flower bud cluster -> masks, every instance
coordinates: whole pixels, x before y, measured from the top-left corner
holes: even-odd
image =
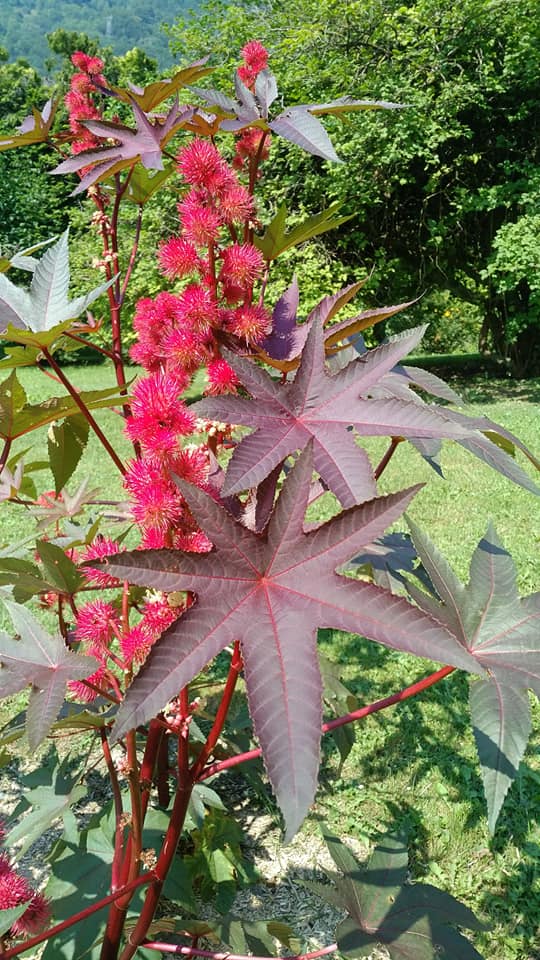
[[[17,937],[33,935],[39,933],[47,924],[50,918],[49,901],[44,895],[33,888],[27,879],[17,872],[11,862],[6,852],[0,852],[0,910],[12,909],[27,903],[26,911],[12,924],[8,936]],[[4,829],[0,824],[0,843],[4,838]]]

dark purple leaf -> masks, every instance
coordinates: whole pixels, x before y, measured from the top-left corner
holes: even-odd
[[[497,820],[507,792],[518,771],[531,731],[531,710],[527,690],[509,683],[499,682],[496,677],[472,683],[470,687],[470,711],[481,769],[485,795],[488,803],[488,823],[490,831],[494,832]]]
[[[59,713],[65,697],[66,685],[69,680],[80,680],[95,672],[99,665],[94,658],[69,651],[61,637],[48,635],[24,607],[4,600],[10,614],[15,628],[20,638],[14,641],[6,634],[0,631],[0,696],[8,696],[32,685],[27,711],[26,727],[30,746],[33,751],[46,736]]]
[[[146,169],[164,170],[162,152],[167,143],[174,134],[193,114],[193,109],[185,106],[179,107],[177,102],[171,107],[164,121],[151,122],[137,103],[133,101],[132,106],[136,122],[136,130],[119,123],[103,120],[87,120],[81,121],[93,135],[106,141],[113,139],[117,141],[116,146],[106,146],[82,152],[63,161],[51,173],[56,174],[72,173],[91,165],[95,165],[74,190],[72,195],[79,194],[113,168],[120,170],[126,166],[131,166],[140,161]]]
[[[256,78],[255,85],[255,95],[259,103],[263,118],[267,119],[269,109],[272,104],[278,95],[278,89],[276,80],[271,71],[266,68],[259,72]]]
[[[309,327],[305,325],[297,325],[296,320],[299,303],[299,290],[297,280],[295,276],[291,285],[276,303],[273,312],[272,332],[261,342],[260,346],[267,356],[279,360],[289,360],[299,355],[305,343]]]
[[[419,556],[441,600],[426,594],[413,584],[408,585],[409,592],[423,610],[446,626],[491,678],[482,685],[472,684],[471,697],[473,719],[486,792],[490,830],[494,828],[506,791],[515,774],[528,737],[529,724],[525,690],[531,689],[540,697],[540,592],[521,599],[517,592],[515,568],[511,557],[501,544],[491,524],[473,555],[470,568],[470,581],[466,586],[458,579],[449,564],[428,537],[409,520],[412,535]]]
[[[308,152],[327,160],[335,162],[341,162],[322,124],[305,107],[293,107],[286,110],[268,124],[272,131],[283,138],[301,147]]]
[[[360,360],[354,360],[332,378],[325,371],[324,333],[320,321],[314,321],[304,347],[301,364],[292,383],[280,386],[268,374],[251,362],[227,354],[228,361],[256,402],[238,396],[207,398],[193,405],[192,410],[201,417],[254,427],[256,432],[239,442],[228,467],[224,493],[230,495],[257,484],[288,455],[306,446],[310,439],[314,439],[314,467],[345,508],[371,498],[376,493],[372,467],[366,453],[356,442],[348,427],[352,425],[362,435],[445,437],[463,436],[463,428],[456,433],[454,424],[444,420],[444,410],[394,399],[374,400],[364,398],[389,369],[420,341],[424,328],[410,331],[371,351]]]
[[[350,958],[370,958],[375,946],[384,946],[393,960],[483,960],[468,939],[453,928],[457,926],[480,931],[486,928],[467,907],[445,892],[427,884],[408,882],[408,858],[406,842],[401,836],[388,835],[376,847],[367,865],[362,869],[349,850],[336,836],[326,833],[325,838],[331,855],[342,876],[332,877],[336,884],[330,888],[309,884],[319,895],[334,905],[346,909],[350,917],[338,924],[336,935],[340,952]]]
[[[317,627],[331,627],[353,631],[401,650],[476,670],[475,663],[459,643],[420,610],[368,583],[347,579],[335,573],[336,567],[381,533],[401,513],[418,488],[376,499],[350,510],[306,534],[303,524],[310,489],[312,468],[311,451],[306,451],[288,475],[264,537],[248,531],[203,491],[179,481],[191,511],[214,545],[210,554],[198,555],[169,550],[133,551],[109,558],[105,565],[120,578],[168,592],[190,590],[198,600],[158,641],[120,708],[114,734],[119,738],[133,727],[150,719],[226,646],[238,638],[241,642],[250,711],[268,772],[286,822],[289,838],[298,829],[313,799],[318,775],[322,686],[316,647]]]

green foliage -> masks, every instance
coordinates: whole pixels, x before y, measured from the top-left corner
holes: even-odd
[[[419,0],[405,5],[398,0],[372,0],[341,5],[332,0],[297,0],[293,4],[275,0],[259,8],[210,0],[197,17],[186,18],[171,30],[172,48],[190,59],[212,48],[222,64],[230,62],[240,44],[255,35],[270,48],[272,67],[282,78],[285,103],[330,99],[345,92],[396,101],[409,105],[397,115],[376,113],[327,122],[343,166],[328,168],[320,179],[321,161],[296,154],[286,145],[274,143],[272,171],[262,185],[265,196],[314,213],[335,200],[343,201],[342,212],[357,215],[324,242],[347,271],[349,280],[357,279],[359,265],[374,266],[373,303],[394,302],[435,289],[475,306],[483,318],[481,342],[517,364],[518,358],[504,349],[516,336],[516,324],[505,308],[503,295],[488,268],[496,236],[503,225],[518,222],[521,203],[539,169],[537,104],[540,92],[537,58],[540,29],[536,0],[466,0],[458,5],[450,0]],[[528,325],[529,349],[521,344],[521,369],[535,370],[529,343],[539,337],[532,310],[518,322]]]
[[[176,0],[158,0],[150,5],[144,0],[132,0],[128,6],[115,0],[55,0],[21,0],[15,5],[9,0],[0,0],[0,15],[3,26],[3,42],[14,57],[25,57],[38,69],[42,70],[50,56],[45,36],[54,28],[61,29],[64,34],[76,33],[84,22],[91,24],[89,31],[94,43],[105,44],[112,47],[114,53],[121,54],[143,42],[147,54],[160,62],[161,66],[168,66],[171,62],[166,40],[160,30],[160,24],[177,16],[183,5]],[[93,55],[95,50],[84,47],[85,51]]]

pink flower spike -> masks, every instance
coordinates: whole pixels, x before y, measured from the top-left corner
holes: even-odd
[[[137,522],[145,529],[154,528],[165,533],[170,527],[179,523],[185,512],[184,501],[178,489],[159,465],[145,459],[131,461],[125,479],[125,485],[132,497],[132,513]]]
[[[253,199],[248,190],[240,184],[235,181],[230,183],[225,191],[220,195],[219,202],[219,210],[224,222],[228,224],[235,222],[239,222],[243,223],[253,219],[255,216],[255,209]]]
[[[233,369],[222,358],[218,358],[209,362],[207,367],[208,383],[207,394],[216,395],[236,392],[239,381]]]
[[[234,244],[224,250],[222,254],[223,263],[219,278],[222,282],[240,287],[245,291],[251,289],[255,281],[260,278],[264,269],[264,258],[258,249],[250,244]]]
[[[24,913],[12,926],[12,933],[16,936],[37,934],[43,930],[51,918],[50,902],[41,892],[34,892],[27,909]]]
[[[265,47],[258,40],[251,40],[242,48],[241,52],[245,65],[251,69],[256,74],[267,67],[269,54]]]
[[[67,686],[74,699],[86,703],[94,702],[98,695],[98,691],[93,689],[89,686],[87,686],[85,681],[69,681]],[[99,687],[106,673],[105,667],[102,664],[99,669],[89,676],[85,678],[87,682]]]
[[[198,270],[200,265],[200,261],[195,247],[185,239],[178,237],[173,237],[161,244],[158,253],[158,260],[161,271],[171,280],[184,277]]]
[[[120,550],[120,546],[109,538],[102,537],[97,539],[84,550],[81,556],[81,561],[86,561],[95,559],[99,560],[117,554]],[[116,587],[120,585],[121,581],[100,569],[88,567],[82,567],[81,572],[86,579],[100,588]]]
[[[126,662],[130,664],[133,662],[140,664],[144,663],[149,653],[154,641],[149,632],[145,630],[141,624],[137,624],[122,638],[121,644],[122,654]]]
[[[211,292],[198,284],[189,284],[179,296],[179,319],[183,325],[187,326],[201,333],[209,333],[211,327],[217,325],[218,315],[218,309]]]
[[[185,327],[173,330],[167,337],[164,343],[164,351],[166,358],[166,369],[169,374],[176,377],[179,368],[186,372],[194,372],[207,359],[209,348],[209,336]]]
[[[198,191],[190,191],[178,205],[178,210],[184,233],[187,239],[197,247],[206,247],[210,242],[214,242],[218,239],[223,220],[219,213],[205,205]]]
[[[0,876],[0,909],[7,909],[15,907],[32,899],[33,891],[28,881],[16,872],[10,864],[9,869]]]
[[[271,318],[267,311],[262,307],[255,305],[245,305],[238,308],[232,312],[228,325],[230,332],[249,343],[256,343],[263,339],[268,332],[271,326]]]
[[[113,624],[119,627],[120,621],[117,613],[111,604],[98,599],[90,602],[80,609],[77,619],[75,635],[77,640],[92,644],[96,651],[101,649],[104,653],[114,636]]]
[[[222,188],[229,175],[227,165],[215,146],[207,140],[195,138],[192,142],[181,150],[178,156],[178,170],[190,185],[203,188],[211,194]]]

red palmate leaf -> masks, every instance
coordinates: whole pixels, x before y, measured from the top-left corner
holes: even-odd
[[[530,707],[526,690],[531,688],[540,698],[540,592],[520,599],[516,584],[516,571],[511,557],[503,547],[491,525],[473,554],[470,569],[470,581],[466,586],[459,580],[446,560],[426,534],[409,521],[417,552],[440,598],[436,599],[423,592],[417,585],[409,584],[408,589],[421,608],[446,626],[463,646],[487,672],[488,678],[471,686],[471,712],[488,807],[488,823],[493,831],[507,791],[518,770],[530,734]]]
[[[0,631],[0,696],[7,696],[17,692],[31,684],[31,691],[28,705],[26,726],[30,747],[34,750],[48,733],[60,710],[65,698],[66,685],[69,680],[80,680],[92,674],[99,666],[98,662],[92,657],[73,652],[67,649],[61,636],[50,636],[23,606],[5,601],[19,636],[19,640],[13,640],[6,634]]]
[[[223,648],[238,638],[241,642],[250,711],[274,791],[284,815],[289,838],[298,829],[313,799],[317,780],[322,709],[322,685],[316,650],[317,627],[331,627],[353,631],[395,648],[469,669],[483,671],[455,639],[417,608],[371,584],[336,575],[335,568],[379,534],[399,516],[419,487],[373,500],[343,513],[310,533],[304,533],[303,522],[310,489],[313,459],[309,450],[302,455],[285,482],[264,536],[248,531],[202,490],[181,482],[181,488],[197,521],[215,546],[208,555],[194,555],[171,550],[135,551],[108,558],[107,565],[120,578],[168,592],[189,590],[197,594],[197,602],[160,638],[121,706],[115,728],[116,738],[151,718]]]
[[[79,194],[103,177],[140,161],[146,169],[164,170],[162,155],[163,149],[174,134],[193,114],[193,108],[179,106],[177,102],[173,104],[164,120],[160,118],[152,122],[136,102],[131,103],[137,125],[135,130],[122,124],[111,121],[89,119],[80,122],[95,136],[102,138],[106,143],[112,139],[117,141],[116,145],[100,147],[82,152],[63,161],[51,173],[62,174],[76,172],[92,165],[92,170],[84,176],[72,194]]]
[[[376,495],[376,486],[367,452],[357,445],[349,427],[353,426],[360,435],[459,438],[471,433],[467,425],[451,423],[444,417],[444,409],[424,406],[402,399],[367,399],[367,395],[383,376],[421,340],[425,327],[418,327],[365,354],[360,361],[354,360],[332,377],[325,370],[324,332],[320,321],[315,317],[303,351],[300,366],[293,382],[286,385],[279,384],[252,362],[227,354],[226,358],[254,400],[235,396],[209,397],[193,405],[192,410],[201,417],[255,428],[255,432],[239,443],[230,461],[222,493],[226,496],[256,485],[279,463],[290,454],[314,441],[314,467],[345,508]]]

